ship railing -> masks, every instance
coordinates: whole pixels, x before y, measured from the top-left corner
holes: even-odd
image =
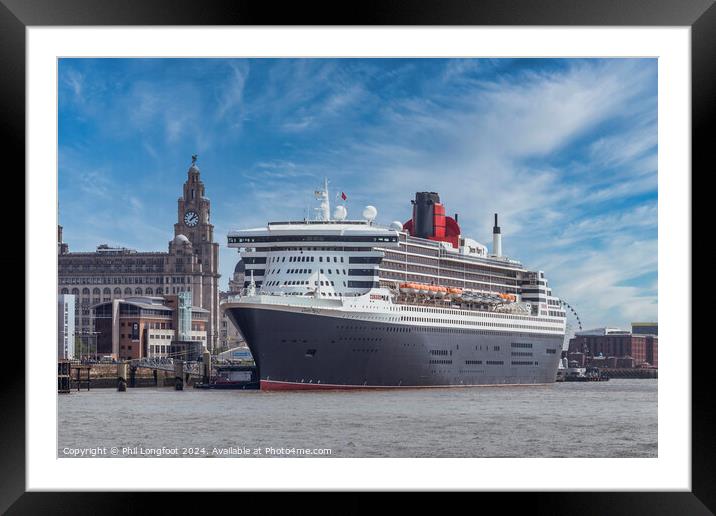
[[[301,298],[315,298],[315,294],[312,292],[300,292],[292,293],[263,291],[259,290],[254,293],[257,295],[276,297]],[[240,293],[227,296],[225,299],[221,300],[221,303],[233,303],[238,302],[249,294],[247,289],[243,289]],[[340,296],[334,297],[322,297],[319,299],[338,300],[342,298],[356,298],[365,295],[365,293],[344,293]]]

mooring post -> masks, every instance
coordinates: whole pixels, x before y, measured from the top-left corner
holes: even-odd
[[[202,380],[204,384],[209,384],[211,375],[211,354],[206,348],[203,353],[202,361],[203,369],[203,378]]]
[[[117,373],[118,379],[117,390],[121,392],[126,391],[127,385],[126,379],[127,377],[127,364],[124,362],[119,362],[117,366]]]
[[[184,380],[184,362],[181,360],[175,360],[174,364],[175,378],[175,390],[183,390]]]

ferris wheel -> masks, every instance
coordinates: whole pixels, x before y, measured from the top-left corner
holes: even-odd
[[[562,349],[566,350],[571,339],[577,331],[582,331],[583,329],[581,321],[579,316],[575,309],[568,303],[560,298],[561,305],[565,308],[566,320],[566,324],[565,335]]]

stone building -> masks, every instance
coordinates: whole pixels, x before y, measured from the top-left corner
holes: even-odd
[[[220,325],[219,348],[225,351],[240,346],[245,345],[245,340],[239,331],[222,310],[220,318]],[[243,261],[239,260],[235,267],[233,275],[229,280],[229,288],[228,292],[220,292],[220,299],[224,300],[233,295],[237,295],[244,287],[245,265]]]
[[[206,330],[209,337],[207,347],[211,350],[217,346],[219,337],[219,244],[214,242],[213,227],[210,221],[210,200],[205,197],[205,188],[194,156],[183,187],[183,194],[178,200],[177,221],[174,225],[174,237],[168,244],[168,252],[139,252],[133,249],[110,247],[105,244],[98,246],[95,252],[70,252],[68,245],[62,242],[62,228],[58,229],[58,294],[71,294],[76,296],[75,326],[78,331],[94,331],[90,306],[130,296],[157,296],[174,295],[184,292],[192,292],[192,305],[208,310],[209,316]]]

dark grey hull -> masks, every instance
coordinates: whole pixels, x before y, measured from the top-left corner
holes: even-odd
[[[262,389],[396,387],[458,386],[551,383],[555,381],[562,342],[562,336],[532,334],[528,335],[506,332],[411,326],[351,320],[344,318],[251,307],[230,307],[226,312],[243,334],[256,362]]]

